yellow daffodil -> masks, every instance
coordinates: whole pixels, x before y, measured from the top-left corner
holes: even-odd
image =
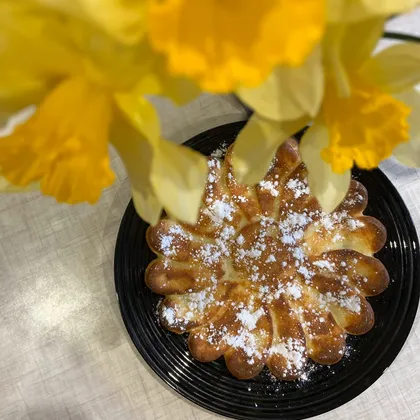
[[[161,139],[158,118],[154,108],[142,95],[163,93],[174,96],[193,93],[194,89],[185,88],[185,82],[172,79],[165,74],[161,58],[153,54],[145,40],[133,46],[124,46],[87,21],[31,0],[17,2],[0,0],[0,56],[2,60],[0,71],[0,115],[4,117],[30,104],[37,104],[36,112],[26,121],[16,126],[13,132],[0,139],[0,174],[5,181],[0,183],[7,189],[12,185],[24,188],[38,182],[42,192],[55,197],[60,202],[77,203],[86,201],[92,203],[98,199],[102,190],[113,182],[114,175],[110,166],[108,148],[111,143],[120,154],[125,164],[131,181],[135,206],[140,215],[151,224],[158,220],[162,207],[181,220],[193,222],[197,215],[207,171],[205,159],[197,153]]]
[[[332,23],[353,22],[361,21],[367,18],[391,16],[400,13],[408,11],[412,9],[419,4],[419,0],[327,0],[328,21]]]
[[[76,17],[94,22],[103,29],[110,35],[122,42],[129,44],[133,44],[140,41],[146,33],[147,25],[147,14],[148,0],[31,0],[34,2],[58,10],[63,11]]]
[[[420,80],[420,45],[414,43],[395,45],[374,56],[371,53],[382,33],[383,21],[379,19],[340,27],[331,27],[330,34],[338,44],[331,43],[325,50],[326,86],[324,101],[313,125],[303,137],[300,148],[302,156],[309,170],[309,184],[327,210],[332,210],[344,197],[348,188],[350,177],[350,171],[354,163],[362,169],[372,169],[378,166],[381,161],[389,157],[395,150],[402,160],[418,141],[414,135],[415,127],[410,125],[420,109],[413,88]]]
[[[233,162],[238,175],[244,182],[256,183],[265,173],[279,144],[307,123],[314,121],[301,141],[300,150],[309,172],[309,185],[326,211],[332,211],[344,197],[350,183],[350,170],[354,163],[365,169],[374,168],[394,151],[400,159],[413,164],[420,159],[410,156],[410,151],[419,150],[419,127],[410,113],[415,106],[420,112],[418,94],[411,89],[420,81],[420,46],[416,44],[402,44],[393,46],[372,57],[371,53],[383,31],[384,19],[376,17],[355,23],[329,25],[322,47],[322,59],[309,58],[300,69],[300,78],[297,72],[292,77],[282,69],[276,69],[261,87],[250,90],[240,90],[239,95],[257,111],[238,138]],[[318,89],[310,84],[311,79],[318,85]],[[261,154],[255,150],[265,150]]]
[[[323,33],[325,24],[325,0],[301,0],[297,2],[293,0],[263,0],[257,2],[253,0],[234,1],[200,0],[152,0],[150,10],[150,35],[154,47],[168,56],[170,70],[175,74],[188,76],[197,80],[203,89],[213,92],[226,92],[241,86],[255,86],[266,78],[274,66],[281,64],[293,66],[300,65],[319,41]]]
[[[174,74],[187,76],[197,80],[203,89],[212,92],[225,92],[242,87],[248,88],[256,86],[265,80],[275,66],[297,67],[301,65],[321,39],[327,22],[358,21],[377,16],[385,16],[409,10],[419,3],[415,0],[263,0],[259,1],[251,0],[151,0],[150,15],[150,35],[153,46],[168,57],[170,71]]]

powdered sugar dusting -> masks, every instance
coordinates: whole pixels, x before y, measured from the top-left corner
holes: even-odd
[[[215,158],[219,158],[220,159],[224,157],[228,148],[228,144],[226,142],[222,142],[218,148],[211,153],[211,156]]]
[[[278,186],[278,181],[273,182],[269,181],[264,181],[264,180],[260,182],[259,185],[263,190],[267,190],[272,196],[276,197],[279,195]]]
[[[164,307],[161,312],[163,317],[167,322],[170,326],[171,325],[175,324],[176,320],[174,308]]]
[[[301,298],[302,294],[302,290],[300,286],[297,284],[289,284],[287,288],[287,293],[290,295],[295,299],[297,299]]]
[[[264,313],[264,310],[265,309],[261,308],[254,312],[251,312],[247,309],[242,309],[237,315],[237,319],[241,321],[242,325],[251,331],[255,329],[256,327],[257,322],[259,319]]]
[[[335,268],[335,264],[329,261],[325,260],[319,260],[313,262],[313,265],[317,266],[317,267],[325,269],[331,272],[334,272]]]
[[[268,256],[265,262],[268,263],[275,262],[276,260],[275,256],[272,254]]]
[[[224,221],[232,221],[233,217],[233,213],[235,212],[235,208],[233,204],[229,202],[229,197],[226,195],[224,195],[221,200],[215,200],[204,210],[204,214],[208,215],[213,222],[217,225],[221,225]]]
[[[306,348],[303,342],[299,340],[291,338],[288,338],[287,341],[279,343],[271,347],[270,354],[278,354],[282,356],[286,359],[286,369],[291,373],[296,373],[296,371],[301,370],[306,362]]]
[[[302,181],[298,179],[291,179],[286,183],[286,187],[291,190],[292,190],[294,194],[294,198],[297,199],[302,196],[304,195],[308,195],[310,193],[309,188],[307,184],[307,181]]]
[[[194,268],[194,281],[201,281],[199,288],[191,286],[183,295],[169,298],[171,306],[161,306],[160,315],[167,325],[178,328],[180,332],[192,330],[188,326],[195,325],[200,337],[218,350],[227,345],[240,351],[245,364],[253,365],[264,357],[277,355],[285,360],[284,378],[301,376],[302,381],[308,380],[309,373],[304,371],[307,360],[305,339],[298,334],[287,337],[270,336],[271,332],[266,326],[272,319],[274,305],[286,305],[288,316],[298,320],[309,341],[315,336],[313,322],[325,329],[331,319],[330,309],[360,314],[364,306],[358,290],[352,283],[352,275],[356,274],[356,263],[339,261],[326,252],[314,250],[310,235],[334,245],[329,249],[340,249],[340,245],[348,243],[347,233],[364,227],[363,219],[354,218],[344,204],[339,210],[326,215],[311,202],[307,179],[296,175],[279,185],[279,175],[261,181],[251,194],[244,186],[238,186],[231,172],[225,170],[220,160],[226,149],[217,149],[208,161],[209,173],[200,221],[203,225],[204,233],[182,224],[173,224],[159,235],[160,252],[166,257],[164,267],[169,270],[179,266],[184,269],[182,281],[189,282],[190,268]],[[336,280],[339,286],[332,292],[321,293],[323,281]],[[247,215],[246,210],[260,205],[262,211],[254,215]],[[276,206],[273,212],[262,210],[269,205]],[[351,198],[354,202],[365,199],[361,196]],[[370,280],[363,276],[361,282],[366,283]],[[255,206],[252,200],[262,200]],[[276,200],[267,200],[267,194]],[[197,326],[204,320],[201,330]],[[226,319],[225,325],[219,319]]]
[[[344,309],[348,310],[355,313],[360,313],[361,309],[361,303],[360,298],[356,295],[347,295],[346,291],[342,291],[338,296],[334,295],[330,292],[325,293],[320,295],[319,299],[322,307],[327,307],[331,304],[337,305]]]
[[[174,255],[178,252],[180,245],[178,242],[185,243],[192,240],[192,235],[188,232],[187,232],[180,226],[176,224],[172,224],[168,229],[167,233],[160,235],[160,244],[162,251],[163,255],[169,257]]]
[[[351,231],[353,231],[364,226],[364,223],[356,219],[347,219],[347,224]]]
[[[226,340],[227,344],[234,348],[243,350],[248,358],[249,358],[248,363],[252,365],[256,363],[256,359],[262,359],[262,354],[259,348],[258,343],[254,334],[250,333],[249,329],[241,328],[236,334],[232,335],[231,334],[227,335]]]

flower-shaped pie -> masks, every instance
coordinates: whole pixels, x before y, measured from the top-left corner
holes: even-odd
[[[189,348],[193,357],[202,362],[209,362],[223,356],[231,373],[239,379],[255,377],[266,365],[275,377],[292,381],[302,375],[308,358],[322,364],[336,364],[344,355],[346,334],[360,335],[368,332],[374,324],[374,314],[366,297],[381,293],[389,284],[389,276],[383,264],[373,256],[385,243],[387,231],[379,221],[363,214],[367,201],[367,190],[358,182],[353,180],[345,200],[330,214],[324,213],[308,188],[305,167],[300,158],[296,141],[288,140],[279,149],[266,177],[256,186],[240,185],[235,179],[231,165],[231,147],[224,161],[214,158],[208,158],[209,173],[198,222],[194,225],[184,224],[166,216],[147,231],[148,245],[159,256],[148,265],[145,278],[147,284],[154,292],[166,296],[159,308],[161,324],[167,329],[178,334],[189,332]]]

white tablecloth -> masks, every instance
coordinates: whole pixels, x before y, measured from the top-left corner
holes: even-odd
[[[85,205],[72,207],[56,204],[54,200],[34,194],[2,196],[0,200],[0,418],[10,420],[69,420],[210,419],[218,417],[187,402],[163,384],[138,356],[127,335],[118,310],[113,283],[113,253],[120,221],[130,197],[128,182],[119,157],[113,156],[113,162],[118,181],[105,192],[99,203],[92,207]],[[356,399],[331,412],[318,417],[323,420],[370,419],[407,420],[420,419],[420,329],[418,318],[404,348],[394,363],[374,385]],[[233,98],[205,96],[178,111],[166,101],[159,101],[165,136],[180,143],[208,128],[244,118],[244,111]],[[409,209],[417,228],[420,229],[420,171],[403,167],[390,160],[381,167],[398,188]],[[389,22],[390,29],[420,34],[420,12]]]

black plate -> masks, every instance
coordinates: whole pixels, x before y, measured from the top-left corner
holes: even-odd
[[[138,217],[131,202],[128,206],[121,224],[115,252],[115,282],[123,319],[133,342],[147,363],[167,384],[183,396],[197,404],[216,413],[238,419],[301,419],[317,415],[335,408],[357,396],[378,379],[399,353],[408,335],[415,317],[420,293],[418,241],[414,225],[402,200],[395,188],[380,170],[369,171],[355,171],[354,176],[364,184],[369,193],[369,203],[366,213],[379,219],[386,226],[388,233],[387,243],[378,256],[389,271],[391,282],[387,290],[379,296],[369,299],[375,312],[376,320],[375,326],[368,334],[358,337],[349,335],[346,355],[340,363],[330,367],[310,364],[309,380],[292,382],[274,381],[266,371],[252,380],[240,381],[231,376],[222,359],[208,364],[195,361],[188,352],[185,336],[178,336],[162,329],[157,321],[156,307],[161,298],[146,288],[143,277],[148,263],[155,257],[145,242],[145,232],[148,225]],[[231,144],[245,123],[241,122],[221,126],[207,131],[190,140],[185,144],[206,154],[210,154],[222,143]]]

